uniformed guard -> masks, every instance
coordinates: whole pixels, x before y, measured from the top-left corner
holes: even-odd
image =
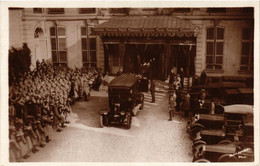
[[[170,95],[169,98],[169,121],[172,121],[172,117],[174,117],[175,110],[176,108],[176,95],[174,90]]]
[[[154,80],[150,80],[151,83],[150,90],[152,98],[152,101],[150,102],[154,103],[155,101],[155,81]]]

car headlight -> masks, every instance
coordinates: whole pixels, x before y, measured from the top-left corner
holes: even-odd
[[[195,114],[195,119],[194,119],[196,123],[200,118],[199,114]]]

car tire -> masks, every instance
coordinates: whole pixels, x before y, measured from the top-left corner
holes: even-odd
[[[198,146],[206,145],[208,144],[204,141],[202,140],[199,140],[195,141],[192,147],[193,154],[194,154]]]
[[[129,115],[128,113],[126,119],[127,117],[127,121],[126,128],[129,129],[131,128],[132,118],[132,116],[130,112]]]
[[[201,130],[206,129],[204,127],[200,125],[196,125],[196,126],[191,127],[189,135],[190,135],[191,140],[195,140],[197,137],[198,132],[203,131]]]
[[[238,162],[238,158],[237,157],[232,155],[230,157],[230,154],[224,154],[220,156],[218,160],[218,162]]]
[[[227,139],[221,141],[217,144],[226,145],[231,143],[233,142]]]
[[[210,161],[206,159],[202,158],[200,159],[198,159],[193,162],[200,163],[209,163]]]

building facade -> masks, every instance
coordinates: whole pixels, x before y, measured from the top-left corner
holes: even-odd
[[[225,76],[248,77],[253,77],[253,69],[254,55],[253,51],[254,41],[254,8],[10,8],[9,11],[9,47],[21,47],[23,43],[27,43],[31,51],[32,67],[36,65],[36,60],[40,60],[45,59],[55,65],[62,66],[67,66],[71,68],[92,67],[96,67],[111,74],[115,74],[121,69],[125,72],[139,72],[138,66],[143,63],[153,59],[155,60],[156,72],[155,76],[159,79],[165,79],[169,73],[171,68],[184,69],[185,75],[190,76],[199,75],[204,70],[208,76],[217,77]]]

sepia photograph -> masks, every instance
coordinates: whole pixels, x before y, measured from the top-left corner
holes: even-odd
[[[235,6],[221,4],[214,6],[193,6],[187,2],[182,6],[170,4],[159,7],[146,5],[140,6],[124,5],[120,7],[116,6],[89,5],[85,2],[78,7],[70,6],[19,5],[7,5],[8,37],[6,56],[7,61],[5,86],[8,95],[4,96],[7,105],[5,110],[7,122],[5,126],[1,125],[1,129],[5,128],[6,150],[5,156],[8,163],[75,162],[131,162],[198,163],[245,162],[251,165],[259,161],[259,134],[258,120],[259,110],[255,110],[256,99],[254,93],[259,86],[255,82],[255,67],[259,65],[254,57],[259,56],[259,52],[255,52],[256,40],[259,41],[259,30],[256,38],[256,22],[259,28],[257,12],[259,15],[259,2]],[[1,82],[1,93],[4,91]]]

